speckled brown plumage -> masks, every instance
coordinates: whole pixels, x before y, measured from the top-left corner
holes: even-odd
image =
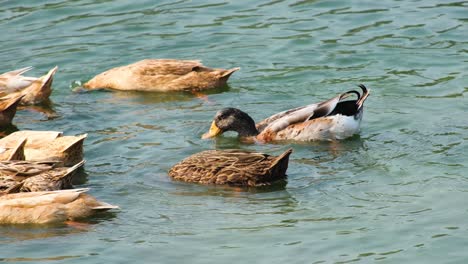
[[[181,181],[205,184],[223,184],[239,186],[257,186],[268,185],[277,180],[285,178],[289,159],[292,149],[289,149],[279,156],[272,156],[267,154],[240,150],[210,150],[201,152],[193,155],[174,165],[169,172],[169,176],[177,180]]]
[[[73,175],[77,168],[81,167],[85,163],[83,161],[70,168],[66,167],[61,167],[55,168],[56,163],[52,162],[12,161],[2,161],[0,164],[0,190],[3,190],[9,193],[18,192],[45,191],[51,191],[72,188],[72,184]]]
[[[87,89],[95,89],[106,88],[118,90],[157,91],[161,92],[172,91],[181,91],[185,90],[192,91],[198,91],[208,89],[224,87],[231,74],[240,68],[228,69],[230,70],[209,68],[201,64],[200,61],[194,60],[156,59],[145,59],[132,64],[118,67],[106,71],[97,75],[82,86]]]

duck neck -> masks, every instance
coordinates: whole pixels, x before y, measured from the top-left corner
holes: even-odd
[[[237,127],[236,127],[235,131],[238,132],[239,136],[244,137],[256,136],[260,133],[259,132],[256,127],[254,120],[248,115],[246,113],[246,116],[242,119],[246,122],[242,122],[243,124]]]
[[[257,136],[259,133],[257,129],[256,129],[254,125],[253,127],[245,127],[237,130],[238,134],[242,137],[246,137]]]

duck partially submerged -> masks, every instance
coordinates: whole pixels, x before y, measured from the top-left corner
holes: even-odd
[[[153,59],[146,59],[132,64],[111,69],[99,74],[84,84],[83,87],[89,89],[95,89],[106,88],[118,90],[126,90],[162,92],[173,91],[197,91],[215,88],[220,88],[226,86],[228,78],[240,68],[224,69],[217,69],[209,68],[201,64],[201,62],[196,60]]]
[[[73,188],[72,184],[73,176],[78,168],[84,165],[85,161],[84,160],[71,167],[56,167],[56,163],[52,162],[13,161],[0,161],[0,189],[7,193],[43,191],[52,191]]]
[[[24,95],[17,93],[15,93],[15,94],[3,97],[0,98],[0,127],[11,125],[13,119],[16,114],[17,108],[21,101],[24,96]]]
[[[40,104],[48,102],[50,96],[52,92],[52,84],[54,75],[59,67],[55,66],[46,74],[38,78],[32,77],[25,77],[21,75],[23,73],[32,69],[32,67],[28,67],[7,73],[0,75],[0,80],[2,75],[6,75],[5,79],[7,79],[3,87],[0,81],[0,94],[4,95],[7,98],[11,98],[19,96],[23,96],[20,102],[20,105],[33,105]]]
[[[30,192],[10,194],[0,196],[0,224],[45,224],[60,223],[77,220],[89,217],[98,212],[117,208],[119,207],[100,201],[85,193],[90,189],[71,189],[67,190],[40,192]]]
[[[338,140],[347,138],[359,132],[361,122],[363,113],[363,105],[369,94],[369,90],[365,86],[361,84],[362,94],[357,91],[353,90],[342,93],[328,100],[318,103],[300,107],[281,112],[270,117],[256,124],[250,116],[241,110],[234,108],[226,108],[221,110],[216,114],[208,132],[201,137],[205,139],[214,137],[228,131],[236,131],[242,137],[253,137],[262,142],[285,140],[307,141],[318,140]],[[354,100],[342,100],[354,94],[358,97]]]
[[[201,152],[193,155],[185,159],[172,167],[169,172],[169,176],[176,180],[195,183],[208,184],[223,184],[237,186],[259,186],[268,185],[275,181],[285,178],[289,160],[289,156],[292,152],[292,148],[277,156],[272,156],[267,154],[240,150],[210,150]]]
[[[65,166],[67,167],[75,165],[83,160],[83,144],[87,134],[75,136],[63,136],[63,132],[51,131],[31,131],[26,130],[15,132],[1,139],[0,140],[0,150],[4,150],[6,153],[0,157],[7,157],[14,154],[13,151],[18,152],[22,150],[17,147],[26,138],[26,142],[23,147],[24,159],[30,161],[54,161],[59,163],[59,166]]]
[[[21,75],[24,73],[32,69],[31,66],[19,69],[0,74],[0,93],[8,94],[22,90],[30,85],[34,82],[38,80],[38,78],[32,77],[28,77]]]

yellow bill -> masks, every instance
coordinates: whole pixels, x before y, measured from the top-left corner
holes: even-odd
[[[222,133],[222,130],[218,127],[216,126],[215,121],[213,121],[208,132],[204,134],[203,133],[202,139],[205,139],[212,138]]]

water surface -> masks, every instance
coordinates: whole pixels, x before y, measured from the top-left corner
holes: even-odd
[[[0,226],[0,260],[5,262],[32,263],[230,263],[344,263],[348,262],[419,263],[464,263],[467,258],[468,181],[466,176],[468,143],[467,101],[468,1],[401,1],[393,0],[371,1],[207,1],[158,1],[64,0],[46,1],[3,1],[0,8],[1,48],[1,72],[31,65],[35,67],[31,74],[38,76],[58,64],[52,97],[54,114],[46,114],[31,110],[18,111],[14,122],[19,129],[58,130],[70,134],[89,133],[85,145],[86,167],[77,187],[91,187],[91,193],[100,199],[120,206],[122,210],[89,220],[89,226],[80,229],[66,226]],[[279,111],[329,98],[362,82],[373,90],[366,107],[360,135],[338,143],[276,144],[256,145],[242,144],[232,133],[214,140],[200,140],[215,112],[222,107],[233,106],[248,112],[257,121]],[[230,79],[230,87],[209,93],[207,102],[185,93],[163,94],[112,92],[73,93],[72,89],[103,70],[145,58],[201,59],[207,66],[228,68],[241,67]],[[189,155],[206,149],[241,148],[277,154],[291,146],[295,149],[291,159],[287,185],[261,189],[245,189],[187,184],[170,181],[166,172],[175,163]]]

